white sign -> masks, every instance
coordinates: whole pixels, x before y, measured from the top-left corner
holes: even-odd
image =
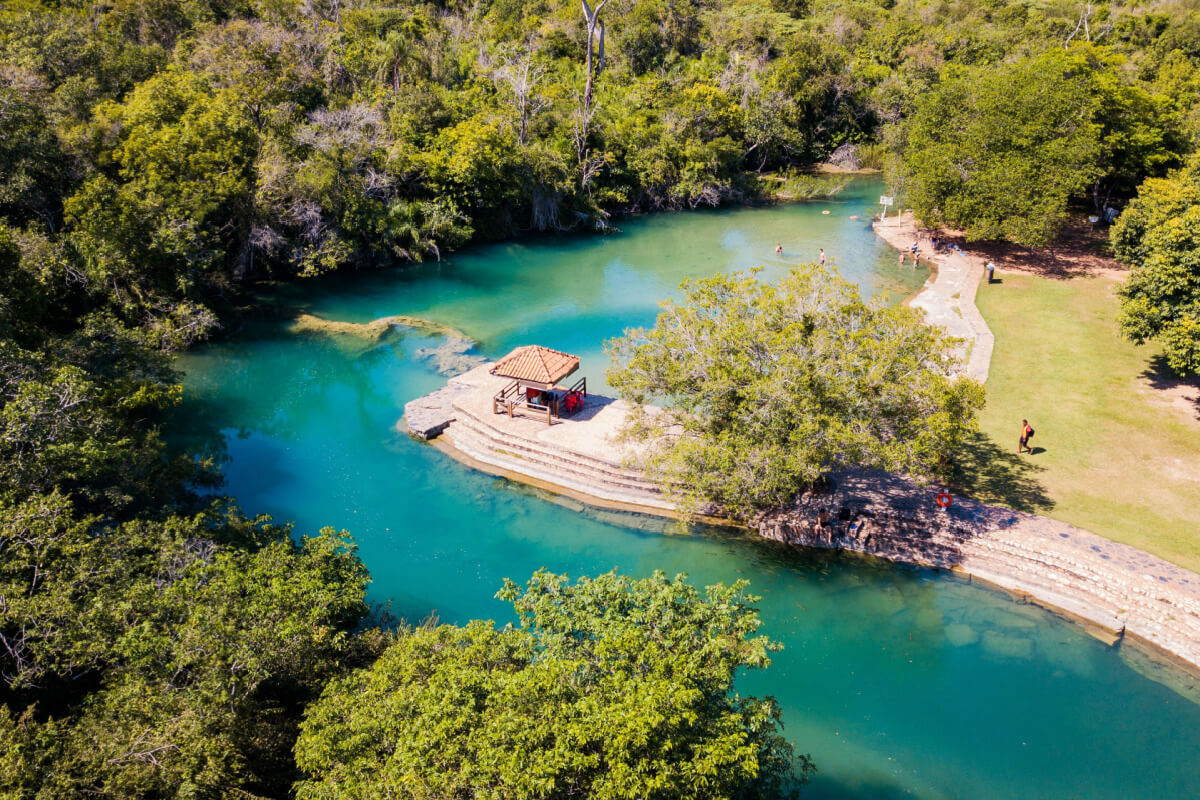
[[[882,205],[887,206],[894,204],[894,198],[891,196],[885,196],[880,197],[879,203]]]

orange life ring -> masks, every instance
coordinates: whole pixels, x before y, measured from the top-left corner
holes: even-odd
[[[941,508],[946,508],[950,506],[952,502],[952,498],[950,494],[944,492],[937,494],[936,501]]]

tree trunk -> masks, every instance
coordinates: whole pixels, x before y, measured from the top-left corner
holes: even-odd
[[[587,0],[581,0],[581,5],[587,29],[586,56],[586,77],[584,97],[584,110],[590,109],[592,97],[594,72],[593,65],[593,52],[597,28],[600,30],[598,68],[603,69],[605,31],[603,23],[600,19],[600,13],[609,0],[601,0],[593,10]]]

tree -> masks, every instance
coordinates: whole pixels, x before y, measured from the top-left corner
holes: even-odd
[[[1093,82],[1100,105],[1097,111],[1097,121],[1101,126],[1102,160],[1106,171],[1094,183],[1092,193],[1096,211],[1103,211],[1114,196],[1122,198],[1132,196],[1141,182],[1149,177],[1162,177],[1170,168],[1180,165],[1180,152],[1186,152],[1185,138],[1171,97],[1127,82],[1118,70],[1122,62],[1115,58],[1108,58],[1101,62],[1102,68],[1095,72]]]
[[[65,210],[72,240],[82,258],[88,280],[101,303],[130,321],[158,327],[164,342],[188,343],[202,338],[216,323],[212,315],[194,301],[205,289],[225,282],[223,267],[239,253],[249,232],[247,222],[258,136],[246,110],[229,91],[215,93],[203,79],[185,70],[168,70],[137,87],[121,104],[105,104],[98,114],[97,126],[118,142],[105,156],[115,162],[110,174],[96,174],[67,200]]]
[[[1031,246],[1044,245],[1054,237],[1066,219],[1068,202],[1106,172],[1102,163],[1101,128],[1095,119],[1099,101],[1093,89],[1092,67],[1082,56],[1058,50],[1008,65],[952,70],[934,90],[919,100],[911,118],[904,124],[900,171],[908,189],[907,198],[917,217],[926,223],[962,228],[971,239],[1004,239]]]
[[[586,62],[585,67],[586,81],[583,99],[583,108],[585,113],[591,108],[594,75],[604,68],[605,56],[605,25],[601,17],[601,13],[609,0],[597,0],[594,10],[587,0],[580,0],[587,33],[586,38]],[[593,60],[598,35],[598,50],[595,66]]]
[[[308,777],[296,786],[300,800],[396,797],[647,798],[750,798],[787,796],[812,768],[806,757],[795,757],[778,732],[780,712],[772,699],[744,698],[733,692],[734,675],[742,668],[764,668],[777,645],[756,633],[760,623],[745,582],[708,587],[703,595],[681,575],[670,581],[661,572],[640,581],[612,573],[571,584],[565,576],[539,571],[523,589],[507,580],[498,597],[513,603],[520,624],[497,629],[490,622],[474,621],[463,627],[429,624],[403,633],[372,667],[334,681],[307,713],[296,750],[298,764]]]
[[[1186,166],[1166,178],[1147,180],[1113,227],[1111,240],[1115,256],[1133,268],[1129,281],[1122,290],[1120,325],[1124,336],[1139,345],[1155,339],[1161,343],[1168,366],[1180,373],[1200,374],[1200,157],[1193,156]]]
[[[922,475],[936,471],[975,426],[975,414],[983,404],[983,388],[971,379],[950,377],[958,362],[950,340],[924,323],[916,310],[863,302],[853,287],[825,268],[810,267],[793,272],[776,287],[741,273],[685,283],[681,302],[667,302],[653,329],[632,329],[606,346],[614,362],[607,379],[625,398],[637,404],[626,435],[650,442],[644,464],[691,510],[708,501],[743,518],[760,508],[784,504],[834,469],[873,467]],[[655,401],[664,406],[647,408],[641,404]]]
[[[327,530],[296,545],[283,529],[218,509],[192,517],[140,520],[114,528],[74,514],[64,497],[53,495],[10,505],[0,501],[0,594],[6,601],[0,608],[0,675],[0,765],[5,764],[5,738],[37,741],[21,781],[45,796],[147,798],[236,794],[284,796],[293,778],[291,753],[299,706],[314,697],[332,674],[376,654],[353,631],[364,617],[365,570],[347,541]],[[19,704],[29,691],[49,686],[45,710]],[[18,729],[6,717],[4,706],[15,715],[26,712]]]
[[[41,109],[29,102],[14,90],[0,84],[0,129],[4,134],[0,139],[0,214],[16,222],[25,222],[36,219],[49,229],[57,228],[61,215],[62,195],[66,188],[68,173],[67,160],[61,150],[58,139]]]

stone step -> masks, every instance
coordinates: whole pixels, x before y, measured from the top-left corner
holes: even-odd
[[[459,438],[469,438],[477,449],[491,450],[518,463],[529,463],[550,471],[557,471],[584,481],[602,484],[619,491],[657,495],[663,494],[659,485],[645,479],[631,479],[625,476],[595,469],[589,465],[530,445],[527,441],[507,439],[499,440],[467,423],[457,422],[455,435]]]
[[[642,490],[661,493],[660,484],[650,480],[640,471],[624,467],[614,467],[610,463],[536,440],[511,434],[481,421],[465,412],[456,419],[456,426],[488,442],[493,446],[510,450],[529,460],[542,463],[549,467],[556,467],[577,472],[611,484],[633,490]]]
[[[984,555],[971,553],[969,564],[972,570],[988,568],[999,574],[1018,576],[1021,584],[1038,587],[1061,593],[1069,589],[1072,595],[1081,595],[1087,597],[1090,603],[1116,616],[1123,608],[1110,593],[1106,592],[1090,579],[1072,570],[1066,570],[1050,562],[1032,562],[1025,557],[997,550]]]
[[[673,510],[674,506],[660,492],[632,489],[603,482],[585,474],[571,470],[565,470],[560,466],[519,458],[506,454],[487,439],[464,429],[458,421],[449,426],[443,434],[456,448],[477,461],[502,469],[609,501],[664,510]]]
[[[1071,610],[1073,606],[1084,608],[1082,615],[1095,618],[1095,609],[1101,610],[1110,616],[1114,627],[1125,625],[1133,632],[1143,635],[1157,631],[1164,636],[1169,628],[1172,636],[1200,637],[1200,616],[1181,610],[1169,614],[1171,621],[1169,627],[1162,622],[1164,609],[1158,599],[1141,592],[1130,592],[1126,588],[1098,582],[1082,573],[1041,564],[1033,567],[1025,556],[989,554],[985,557],[974,556],[968,566],[968,570],[1001,585],[1020,583],[1019,589]]]
[[[1034,547],[999,536],[988,536],[975,545],[975,549],[986,549],[990,552],[1004,552],[1025,565],[1026,569],[1054,570],[1061,580],[1067,580],[1087,591],[1109,597],[1120,597],[1124,608],[1145,605],[1160,610],[1164,595],[1157,583],[1138,576],[1131,577],[1127,571],[1111,567],[1102,561],[1080,561],[1077,551],[1050,542],[1041,547]],[[1188,597],[1174,596],[1170,604],[1181,614],[1200,621],[1200,604]]]
[[[555,444],[501,429],[489,420],[475,413],[463,404],[456,403],[454,407],[456,414],[456,420],[481,429],[491,438],[514,445],[521,444],[583,464],[590,466],[598,470],[638,480],[645,480],[644,475],[640,470],[612,461],[559,446]]]

